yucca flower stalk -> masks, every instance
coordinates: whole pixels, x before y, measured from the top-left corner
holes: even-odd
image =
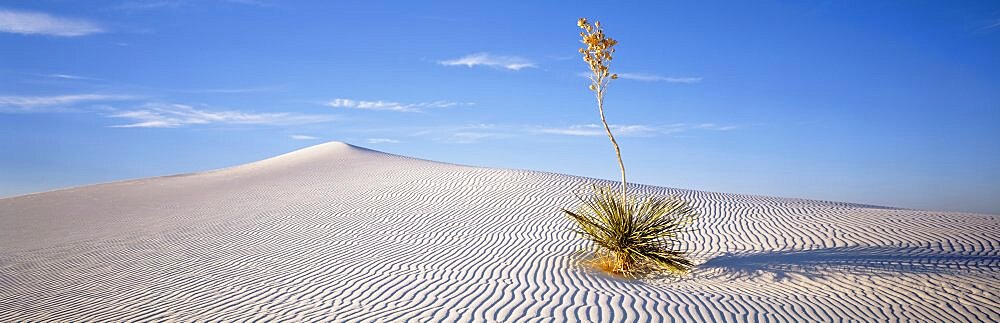
[[[607,88],[611,80],[618,78],[617,74],[610,73],[609,67],[615,51],[614,46],[618,43],[614,39],[607,37],[597,20],[592,26],[585,18],[580,18],[577,25],[584,30],[580,35],[586,47],[578,49],[593,74],[588,76],[591,82],[589,89],[595,94],[601,121],[614,149],[621,172],[621,199],[627,199],[627,192],[626,173],[619,146],[611,131],[604,114],[604,99]]]

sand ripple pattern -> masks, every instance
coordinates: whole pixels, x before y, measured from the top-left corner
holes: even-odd
[[[920,211],[820,201],[705,192],[636,185],[630,189],[646,194],[678,195],[695,203],[703,215],[688,238],[699,268],[687,277],[634,282],[609,278],[578,265],[584,243],[569,231],[571,224],[558,209],[577,205],[573,193],[598,180],[550,173],[471,167],[432,162],[377,152],[340,143],[327,143],[251,164],[216,171],[87,186],[0,200],[0,321],[352,321],[551,321],[640,322],[667,320],[698,321],[1000,321],[1000,216]]]

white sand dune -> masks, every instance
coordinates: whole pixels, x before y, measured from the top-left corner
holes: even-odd
[[[593,272],[578,264],[585,243],[570,231],[571,223],[558,209],[577,205],[572,192],[583,190],[592,179],[540,172],[459,166],[397,156],[338,143],[327,143],[255,163],[210,172],[127,181],[0,199],[0,321],[288,320],[301,321],[643,321],[667,319],[690,321],[894,321],[900,318],[922,321],[1000,321],[1000,216],[908,210],[821,201],[715,193],[636,185],[631,190],[648,194],[676,194],[696,204],[702,214],[688,245],[700,266],[690,276],[640,282],[619,280]]]

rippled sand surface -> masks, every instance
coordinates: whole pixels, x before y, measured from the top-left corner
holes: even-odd
[[[79,187],[0,200],[0,321],[275,320],[304,321],[657,321],[663,319],[691,321],[886,321],[900,318],[921,321],[1000,321],[1000,216],[908,210],[845,203],[718,193],[635,185],[632,192],[681,196],[697,205],[702,215],[686,239],[699,268],[686,277],[625,281],[595,273],[580,265],[584,243],[570,231],[571,223],[558,209],[577,205],[573,195],[597,180],[553,173],[462,166],[401,157],[335,142],[322,144],[263,161],[215,171]]]

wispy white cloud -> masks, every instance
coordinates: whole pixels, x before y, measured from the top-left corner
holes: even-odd
[[[99,79],[91,77],[80,76],[76,75],[64,74],[32,74],[34,75],[51,78],[54,78],[70,80],[99,80]]]
[[[399,143],[401,142],[398,140],[386,138],[369,138],[367,141],[368,144],[379,144],[388,143],[392,144]]]
[[[726,131],[735,130],[741,127],[737,125],[722,125],[711,123],[702,123],[700,124],[695,124],[691,125],[683,124],[678,124],[676,125],[682,128],[687,127],[688,129],[703,130],[722,131]]]
[[[1000,19],[996,19],[986,24],[983,28],[985,30],[987,30],[1000,27]]]
[[[149,103],[137,109],[117,112],[107,116],[113,118],[131,119],[132,123],[110,126],[122,128],[174,128],[190,125],[213,124],[277,125],[294,125],[325,122],[334,120],[335,116],[325,115],[312,115],[289,113],[250,113],[239,111],[213,111],[198,109],[188,105],[174,104]]]
[[[92,94],[75,94],[73,95],[43,96],[0,96],[0,112],[45,112],[50,111],[50,108],[63,108],[86,102],[96,102],[119,101],[136,99],[138,97],[126,95]]]
[[[500,132],[467,131],[462,131],[458,132],[454,132],[445,137],[439,138],[440,141],[459,144],[471,144],[480,142],[487,139],[495,139],[512,137],[512,134]]]
[[[461,106],[469,106],[475,104],[470,102],[457,102],[440,100],[431,102],[415,103],[407,104],[389,101],[375,100],[357,100],[338,98],[327,103],[325,105],[336,108],[345,108],[371,110],[381,110],[403,112],[420,112],[427,108],[447,108]]]
[[[312,136],[306,135],[290,135],[289,138],[296,140],[315,140],[320,138]]]
[[[426,137],[436,141],[447,143],[468,144],[477,143],[489,139],[494,139],[509,138],[524,134],[523,129],[517,129],[513,126],[505,126],[489,124],[467,124],[463,125],[441,126],[410,128],[406,135],[416,137]]]
[[[453,144],[473,144],[485,141],[510,139],[515,138],[519,140],[532,140],[549,136],[557,136],[602,137],[606,135],[602,125],[594,124],[585,124],[556,127],[527,124],[467,124],[463,125],[446,125],[423,127],[403,127],[376,129],[368,128],[349,130],[367,134],[371,136],[401,136],[427,139],[439,142]],[[631,125],[610,125],[615,136],[619,138],[624,137],[654,137],[676,135],[682,133],[696,131],[714,131],[721,132],[740,129],[740,126],[711,123],[679,123],[663,125],[635,124]]]
[[[269,1],[255,0],[221,0],[222,2],[235,4],[248,5],[264,7],[271,7],[275,6],[275,3]]]
[[[18,11],[6,9],[0,9],[0,32],[33,35],[46,35],[68,37],[82,36],[96,33],[105,32],[104,28],[98,24],[88,20],[53,16],[45,13],[24,11]]]
[[[672,77],[643,73],[617,73],[619,78],[622,79],[649,82],[661,82],[674,83],[691,84],[700,82],[704,79],[701,77]],[[588,72],[579,72],[578,76],[587,78],[592,76],[592,73]]]
[[[614,135],[626,137],[651,137],[659,135],[666,135],[680,133],[695,130],[718,131],[726,131],[738,129],[738,126],[732,125],[720,125],[712,123],[690,124],[679,123],[675,124],[657,126],[649,125],[609,125]],[[583,125],[573,125],[565,127],[547,127],[536,130],[541,133],[548,134],[578,136],[605,136],[606,132],[603,126],[595,124],[587,124]]]
[[[170,0],[135,0],[131,1],[126,1],[112,8],[115,10],[132,11],[157,9],[164,8],[174,8],[186,3],[186,1]]]
[[[532,68],[537,67],[535,63],[527,59],[515,56],[501,56],[488,53],[476,53],[455,59],[440,61],[439,64],[447,66],[465,66],[469,67],[482,66],[486,66],[496,68],[502,68],[515,71],[527,68]]]
[[[182,92],[195,93],[209,93],[230,94],[251,93],[262,92],[266,92],[273,91],[278,89],[278,87],[249,87],[247,88],[220,88],[212,89],[190,90],[184,91]]]
[[[588,124],[584,125],[572,125],[567,127],[547,128],[541,128],[538,132],[549,134],[580,136],[605,136],[606,132],[603,126],[595,124]],[[656,128],[645,125],[608,125],[614,134],[622,136],[649,136],[654,135],[659,131]]]
[[[691,84],[700,82],[704,79],[701,77],[671,77],[652,74],[640,73],[618,73],[618,77],[622,79],[651,82],[663,82],[674,83]]]
[[[114,10],[131,11],[153,10],[160,9],[169,9],[186,7],[213,2],[223,4],[227,4],[246,5],[262,7],[272,7],[276,5],[270,1],[252,0],[227,0],[205,1],[177,0],[132,0],[125,1],[118,5],[113,7]]]

